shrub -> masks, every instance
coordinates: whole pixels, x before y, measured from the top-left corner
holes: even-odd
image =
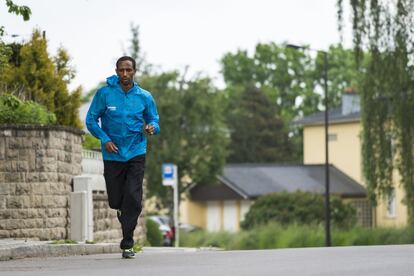
[[[88,133],[87,132],[84,136],[84,139],[82,143],[83,148],[89,150],[99,150],[101,149],[101,145],[99,139],[95,138],[95,137]]]
[[[270,249],[278,248],[317,247],[325,246],[325,235],[324,226],[320,225],[301,225],[297,224],[283,225],[271,223],[269,224],[256,226],[248,230],[243,230],[237,233],[221,232],[215,232],[211,233],[204,231],[191,232],[181,234],[180,239],[180,245],[187,247],[203,247],[214,246],[230,250]],[[414,243],[414,231],[413,227],[399,228],[370,228],[356,227],[351,229],[342,229],[334,228],[332,232],[332,245],[337,246],[370,245],[409,244]]]
[[[45,107],[37,103],[30,101],[23,101],[12,95],[8,94],[3,94],[5,95],[0,95],[0,124],[52,124],[56,123],[56,118],[55,114],[47,111]]]
[[[283,225],[295,223],[300,224],[319,224],[323,222],[325,214],[324,199],[323,195],[301,192],[291,193],[285,192],[280,193],[274,193],[265,195],[257,199],[250,209],[241,225],[243,229],[249,229],[255,226],[270,223],[278,223]],[[342,200],[336,197],[331,197],[331,216],[333,225],[339,227],[349,227],[355,224],[356,220],[355,215],[355,209],[351,206],[342,202]]]
[[[163,241],[163,237],[161,232],[159,229],[159,224],[154,221],[150,219],[146,219],[146,226],[147,230],[146,239],[150,246],[161,246]]]

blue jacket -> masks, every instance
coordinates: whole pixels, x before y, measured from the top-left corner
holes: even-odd
[[[154,99],[149,92],[141,88],[135,83],[133,87],[126,93],[122,90],[116,75],[107,78],[107,85],[99,89],[96,93],[87,114],[86,121],[86,125],[91,134],[101,141],[102,154],[104,160],[109,160],[125,162],[138,155],[146,153],[147,140],[143,129],[146,123],[154,126],[155,130],[154,134],[158,134],[160,130],[159,123],[159,117]],[[111,140],[118,148],[118,153],[110,153],[106,151],[105,144]],[[100,118],[101,128],[98,124]]]

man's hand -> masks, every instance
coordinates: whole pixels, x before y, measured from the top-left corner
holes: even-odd
[[[147,134],[152,135],[153,135],[155,130],[154,126],[147,124],[149,125],[146,125],[144,129]]]
[[[110,141],[106,143],[105,146],[106,151],[110,153],[118,153],[118,149],[114,143]]]

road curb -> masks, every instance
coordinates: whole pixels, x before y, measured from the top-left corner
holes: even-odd
[[[115,244],[109,243],[105,244],[45,244],[27,245],[23,245],[7,248],[0,249],[0,261],[5,261],[14,259],[18,259],[36,257],[56,257],[61,256],[84,255],[96,254],[111,253],[120,253],[119,244]]]

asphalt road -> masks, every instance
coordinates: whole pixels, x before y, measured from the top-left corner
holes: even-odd
[[[196,276],[213,275],[227,276],[232,275],[329,275],[373,275],[377,276],[384,275],[414,275],[414,245],[403,245],[401,246],[386,246],[314,248],[268,250],[234,251],[212,251],[178,252],[149,251],[138,254],[137,258],[133,260],[120,259],[120,254],[109,254],[46,258],[35,258],[0,262],[0,275],[48,275],[59,276],[68,275],[75,276],[86,275],[90,276],[95,275],[115,275],[119,276],[130,275],[150,275],[183,276],[192,275]]]

